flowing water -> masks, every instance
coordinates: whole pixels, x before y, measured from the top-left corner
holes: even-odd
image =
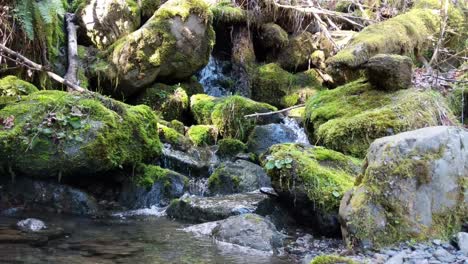
[[[297,120],[293,118],[287,117],[285,117],[282,122],[283,122],[284,125],[294,131],[295,134],[297,138],[295,142],[296,143],[301,143],[306,145],[310,145],[310,143],[303,127],[301,127]]]
[[[217,97],[220,97],[229,95],[231,90],[235,83],[232,78],[230,73],[231,71],[231,62],[227,61],[220,60],[213,56],[210,56],[208,64],[198,73],[198,77],[199,81],[202,85],[206,94]]]
[[[78,263],[82,264],[101,263],[129,263],[140,264],[149,263],[153,264],[160,263],[279,263],[291,263],[287,259],[283,259],[223,243],[216,242],[205,236],[198,236],[183,230],[187,225],[172,221],[164,217],[119,217],[107,219],[94,219],[55,215],[46,215],[40,213],[26,216],[41,218],[50,228],[60,227],[70,234],[67,237],[50,241],[46,246],[32,246],[25,243],[17,244],[2,243],[0,249],[0,263],[35,263],[39,264],[46,263]],[[24,217],[0,217],[0,228],[5,228],[13,225]]]

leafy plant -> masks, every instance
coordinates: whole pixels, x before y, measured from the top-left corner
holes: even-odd
[[[274,159],[274,157],[272,156],[268,156],[267,159],[267,163],[265,164],[265,168],[268,170],[276,169],[280,169],[284,168],[291,169],[293,160],[291,157],[287,157],[283,159]]]

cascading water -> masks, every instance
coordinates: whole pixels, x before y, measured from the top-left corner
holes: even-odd
[[[297,138],[295,142],[296,143],[301,143],[306,145],[310,145],[310,143],[303,127],[300,126],[296,119],[288,117],[285,117],[282,122],[284,125],[294,131],[295,134]]]
[[[231,76],[231,70],[232,66],[230,61],[225,61],[218,59],[214,56],[210,56],[208,64],[197,74],[199,81],[202,85],[205,93],[212,96],[219,97],[226,96],[232,93],[232,89],[235,83]]]
[[[205,196],[208,192],[208,178],[192,178],[189,180],[188,187],[188,192],[193,195],[200,196]]]

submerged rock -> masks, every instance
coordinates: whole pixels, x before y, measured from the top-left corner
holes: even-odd
[[[347,241],[355,246],[376,247],[414,238],[422,239],[451,233],[457,231],[468,214],[468,194],[465,187],[468,173],[468,152],[466,148],[468,144],[468,133],[459,127],[440,127],[425,128],[379,139],[373,142],[368,153],[364,172],[357,181],[358,185],[345,195],[340,205],[340,218],[343,234]]]
[[[271,179],[273,187],[279,196],[279,200],[286,204],[293,213],[297,221],[316,228],[317,233],[332,235],[339,233],[338,212],[340,201],[344,193],[353,186],[354,176],[358,174],[360,162],[354,159],[337,152],[320,147],[311,147],[298,144],[279,144],[271,147],[268,152],[261,157],[262,164],[266,170]]]
[[[141,172],[136,175],[134,180],[125,184],[122,189],[120,199],[120,203],[123,205],[133,209],[142,208],[149,208],[152,206],[156,206],[163,207],[169,205],[171,200],[182,196],[186,190],[186,185],[189,179],[178,173],[152,165],[145,165]]]
[[[270,179],[262,167],[245,160],[237,160],[234,162],[226,162],[221,164],[210,177],[208,181],[209,188],[211,195],[219,195],[237,193],[250,192],[258,189],[262,187],[271,187]]]
[[[405,56],[380,54],[369,59],[365,66],[367,70],[367,74],[369,81],[375,88],[389,91],[403,89],[407,89],[411,85],[412,77],[412,63],[411,58]]]
[[[3,176],[19,174],[36,177],[60,179],[64,177],[92,176],[97,173],[107,171],[122,166],[132,166],[146,160],[158,157],[160,153],[161,147],[157,133],[157,117],[148,106],[130,106],[110,99],[104,102],[82,95],[57,91],[40,91],[23,98],[20,102],[11,104],[0,110],[0,119],[11,120],[0,125],[0,166],[6,170]]]
[[[214,42],[214,32],[212,28],[212,15],[206,2],[198,0],[169,0],[163,4],[147,22],[139,29],[119,40],[117,44],[111,47],[109,58],[111,65],[104,70],[104,74],[111,80],[117,78],[119,82],[116,93],[130,96],[156,80],[173,81],[180,81],[188,78],[207,64]]]
[[[183,220],[195,223],[200,223],[220,220],[225,219],[231,216],[249,213],[255,213],[258,211],[265,210],[261,207],[266,204],[267,196],[259,193],[248,193],[244,194],[236,194],[224,196],[208,197],[185,196],[179,199],[172,201],[166,212],[168,216],[179,220]]]
[[[387,92],[376,89],[362,79],[344,85],[332,90],[324,91],[307,101],[304,126],[308,134],[310,142],[357,157],[363,158],[366,154],[368,148],[372,141],[378,138],[402,132],[429,126],[442,125],[448,123],[456,123],[454,116],[447,106],[443,97],[432,91],[419,91],[415,89],[400,90],[395,92]],[[444,113],[442,118],[440,113]]]
[[[94,215],[98,213],[98,206],[96,200],[90,195],[78,189],[64,185],[24,178],[19,178],[13,183],[5,184],[0,195],[0,207],[8,207],[17,204],[22,206],[25,210],[38,211],[44,210],[53,212],[80,215]],[[5,200],[12,204],[5,204]]]
[[[251,133],[247,141],[248,151],[260,155],[267,151],[270,147],[276,144],[285,143],[292,143],[296,141],[297,137],[294,131],[288,127],[283,124],[267,124],[269,125],[256,126]]]
[[[132,0],[90,0],[82,9],[79,15],[80,22],[86,31],[87,35],[90,39],[98,48],[103,49],[112,44],[121,37],[130,33],[137,29],[140,25],[140,10],[138,1]]]
[[[22,220],[20,220],[17,224],[17,226],[20,230],[30,232],[35,232],[44,229],[48,228],[47,227],[44,222],[38,219],[30,218]]]

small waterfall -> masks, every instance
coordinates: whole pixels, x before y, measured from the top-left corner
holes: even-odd
[[[300,126],[296,119],[288,117],[285,117],[283,120],[283,124],[287,127],[294,131],[297,137],[295,143],[301,143],[306,145],[310,145],[310,143],[303,127]]]
[[[235,82],[230,75],[231,69],[231,65],[230,61],[226,61],[220,60],[210,55],[209,61],[207,65],[197,74],[199,81],[202,85],[205,93],[212,96],[219,97],[225,96],[230,94]]]
[[[208,178],[191,178],[189,181],[188,187],[188,191],[191,195],[202,196],[202,197],[206,195],[208,192]]]

